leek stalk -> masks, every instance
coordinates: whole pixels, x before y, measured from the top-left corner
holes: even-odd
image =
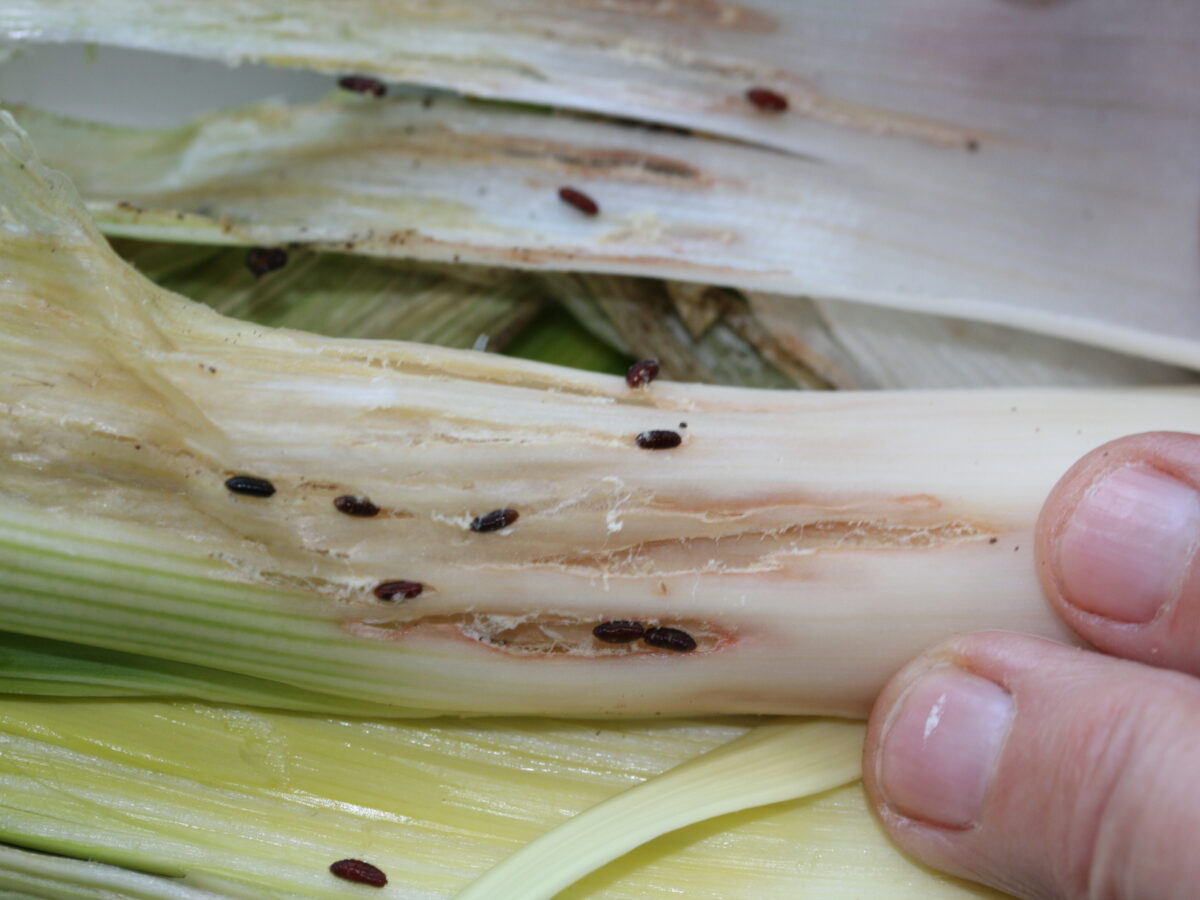
[[[903,660],[951,632],[992,626],[1066,637],[1040,599],[1032,562],[1032,526],[1045,493],[1071,461],[1105,440],[1133,431],[1200,428],[1200,396],[1192,390],[795,394],[656,384],[637,390],[606,376],[415,345],[336,340],[236,323],[156,288],[118,259],[95,232],[66,182],[42,168],[11,123],[0,156],[5,223],[0,242],[6,277],[0,295],[2,439],[11,450],[0,464],[0,629],[224,670],[418,714],[864,713],[878,688]],[[691,653],[642,641],[611,645],[592,636],[594,627],[617,619],[686,632],[696,643]],[[277,493],[268,498],[233,495],[223,482],[241,473],[269,479]],[[370,520],[342,515],[332,501],[342,495],[369,497],[383,512]],[[642,450],[635,436],[658,428],[680,435],[677,449]],[[521,517],[493,534],[472,529],[490,511],[515,509]],[[422,586],[401,603],[377,596],[377,586],[400,579]]]

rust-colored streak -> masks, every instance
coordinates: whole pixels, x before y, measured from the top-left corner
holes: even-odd
[[[600,173],[607,179],[638,182],[659,181],[677,182],[684,181],[706,185],[712,180],[692,164],[672,157],[617,148],[593,148],[532,138],[512,137],[464,136],[464,140],[472,140],[475,144],[486,147],[496,156],[536,163],[567,174],[584,175]]]
[[[393,232],[365,234],[356,241],[359,253],[389,257],[400,255],[417,258],[449,261],[461,256],[477,264],[498,264],[519,268],[584,268],[590,271],[627,271],[658,267],[689,273],[698,281],[736,281],[743,273],[734,265],[716,265],[705,259],[694,260],[661,252],[607,253],[558,247],[491,246],[471,241],[455,241],[437,238],[413,228],[405,228]],[[726,232],[679,234],[673,229],[670,236],[699,241],[729,243],[737,237]],[[312,241],[304,245],[315,250],[342,250],[346,241],[341,239],[334,241]],[[760,278],[780,277],[787,274],[783,269],[764,269],[757,273]],[[243,240],[249,240],[248,231],[233,225],[228,232]],[[106,213],[100,216],[104,221],[112,223],[123,221],[120,216]],[[156,210],[156,215],[173,216],[173,209]],[[162,201],[169,205],[172,199],[168,197]],[[193,218],[203,218],[194,212]]]
[[[778,22],[765,14],[741,4],[725,2],[718,0],[573,0],[572,6],[578,9],[608,13],[627,17],[632,16],[657,19],[691,27],[699,26],[727,31],[736,31],[760,34],[771,33],[779,28]]]
[[[548,614],[540,614],[521,617],[473,612],[423,617],[406,620],[355,619],[344,621],[341,627],[350,634],[370,640],[395,641],[424,636],[435,636],[458,641],[466,641],[507,655],[594,658],[654,655],[677,655],[683,648],[683,643],[649,642],[635,638],[618,643],[603,640],[594,633],[599,622]],[[736,636],[710,622],[697,620],[643,618],[646,633],[686,634],[688,655],[708,653],[733,645]]]
[[[602,551],[540,558],[529,561],[529,565],[550,567],[578,575],[603,575],[607,577],[664,577],[704,573],[723,575],[773,571],[785,567],[788,557],[830,552],[898,549],[923,550],[966,541],[975,541],[988,537],[992,533],[967,522],[953,521],[922,526],[864,521],[821,521],[771,530],[751,530],[715,537],[692,537],[647,541]],[[658,581],[658,592],[665,593],[666,582]]]
[[[442,165],[452,163],[472,168],[517,159],[524,166],[536,165],[566,175],[594,175],[629,181],[677,183],[683,181],[708,184],[712,179],[690,163],[671,156],[617,147],[592,147],[580,144],[519,135],[481,133],[461,130],[438,123],[408,123],[380,132],[362,135],[354,142],[355,159],[393,157],[411,162],[425,160]],[[325,162],[344,156],[346,148],[345,138],[292,147],[289,153],[288,164],[296,167]],[[253,190],[253,178],[242,178],[236,186]],[[203,187],[211,194],[212,183]]]

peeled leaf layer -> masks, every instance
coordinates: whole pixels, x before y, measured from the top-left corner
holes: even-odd
[[[501,896],[521,896],[529,900],[549,900],[578,879],[652,839],[687,825],[746,809],[816,795],[859,779],[864,726],[851,723],[782,721],[757,727],[745,735],[583,812],[529,844],[485,874],[459,895],[459,900],[486,900]]]
[[[96,862],[27,851],[8,846],[0,846],[0,899],[9,900],[119,900],[228,900],[220,894],[185,886],[175,879],[159,877]]]
[[[247,265],[247,250],[227,247],[119,240],[114,248],[151,280],[233,318],[333,336],[415,341],[452,347],[500,350],[538,314],[547,297],[536,280],[518,273],[458,267],[454,269],[293,249],[282,267],[256,278]]]
[[[413,340],[446,346],[501,351],[511,344],[516,356],[600,371],[623,372],[633,359],[657,358],[664,379],[755,387],[920,388],[1011,386],[1102,386],[1179,384],[1195,379],[1189,371],[1077,343],[995,325],[849,303],[751,292],[747,297],[726,288],[636,277],[551,273],[536,276],[513,270],[437,265],[292,249],[286,266],[257,279],[249,270],[245,248],[117,239],[113,247],[159,285],[205,303],[231,317],[334,336]],[[552,298],[571,315],[542,307]]]
[[[971,8],[950,0],[893,0],[885,7],[867,0],[821,3],[810,0],[681,0],[667,4],[634,0],[464,0],[430,3],[345,0],[332,7],[321,0],[213,0],[202,5],[178,0],[9,0],[0,14],[0,34],[20,42],[92,42],[241,63],[251,61],[336,73],[363,72],[388,80],[447,87],[466,94],[664,122],[822,158],[882,162],[881,148],[892,147],[906,164],[906,148],[938,160],[937,149],[982,152],[1016,153],[1033,148],[1056,154],[1046,169],[1064,174],[1072,151],[1088,151],[1073,166],[1082,179],[1093,165],[1116,162],[1130,145],[1152,150],[1159,160],[1185,161],[1189,151],[1160,140],[1172,136],[1197,139],[1186,130],[1200,112],[1195,46],[1200,34],[1200,15],[1194,5],[1163,0],[1025,3],[996,3]],[[789,100],[788,116],[764,114],[744,97],[753,86],[771,89]],[[1075,140],[1089,133],[1110,146],[1080,147]],[[1100,120],[1093,114],[1098,105],[1109,108]]]
[[[1180,384],[1195,381],[1196,373],[1153,361],[999,325],[838,301],[827,301],[751,292],[747,301],[759,325],[785,352],[840,389],[888,389],[1020,386],[1065,387]]]
[[[71,174],[106,232],[146,238],[248,244],[308,243],[328,249],[436,260],[648,276],[877,304],[996,322],[1192,366],[1200,366],[1200,270],[1195,266],[1199,188],[1176,163],[1147,164],[1146,172],[1179,172],[1165,184],[1145,175],[1116,193],[1125,173],[1106,162],[1093,180],[1079,181],[1084,150],[1072,150],[1070,175],[1037,175],[1045,147],[1025,148],[1032,158],[1001,168],[986,154],[937,147],[945,159],[904,162],[914,147],[890,143],[884,164],[804,156],[618,124],[445,100],[361,102],[354,99],[299,107],[263,106],[203,118],[178,130],[155,131],[113,128],[20,111],[50,163]],[[557,197],[564,185],[583,191],[599,204],[600,215],[586,216]],[[1105,144],[1089,133],[1087,148]]]
[[[167,876],[138,875],[66,860],[32,857],[0,848],[0,890],[46,885],[50,878],[157,900],[345,898],[358,889],[329,875],[328,864],[345,857],[368,860],[388,874],[389,885],[379,896],[439,900],[453,896],[489,866],[583,810],[645,781],[747,733],[746,720],[606,723],[523,720],[406,723],[282,714],[184,703],[0,700],[0,839]],[[637,849],[561,894],[565,900],[654,900],[685,895],[700,900],[752,897],[758,900],[876,896],[946,900],[996,895],[919,869],[890,846],[867,809],[860,785],[853,785],[812,798],[746,811],[687,828]],[[821,722],[795,732],[818,756],[823,737]],[[493,900],[518,900],[524,893],[492,893]],[[97,897],[83,889],[50,897]],[[806,761],[796,758],[795,773],[802,777]],[[757,783],[751,770],[744,779],[748,789]]]

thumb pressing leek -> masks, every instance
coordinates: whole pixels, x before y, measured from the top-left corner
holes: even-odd
[[[1135,430],[1200,428],[1200,394],[1187,390],[796,395],[655,383],[635,388],[616,378],[420,345],[333,339],[239,323],[157,288],[119,260],[97,235],[69,184],[39,164],[20,130],[4,116],[0,144],[0,445],[0,629],[287,684],[304,695],[386,705],[398,714],[864,713],[876,689],[904,659],[950,632],[990,626],[1063,636],[1040,599],[1032,564],[1032,527],[1043,496],[1067,465],[1097,443]]]

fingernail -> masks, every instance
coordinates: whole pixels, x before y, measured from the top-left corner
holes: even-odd
[[[885,800],[892,809],[909,818],[947,827],[964,828],[978,819],[987,789],[1014,713],[1011,696],[997,684],[947,664],[928,671],[905,692],[885,729],[878,758],[878,782]]]
[[[1146,623],[1178,593],[1200,537],[1200,495],[1186,483],[1146,466],[1129,466],[1112,472],[1090,488],[1080,501],[1058,541],[1057,562],[1065,599],[1080,609],[1121,622]]]

